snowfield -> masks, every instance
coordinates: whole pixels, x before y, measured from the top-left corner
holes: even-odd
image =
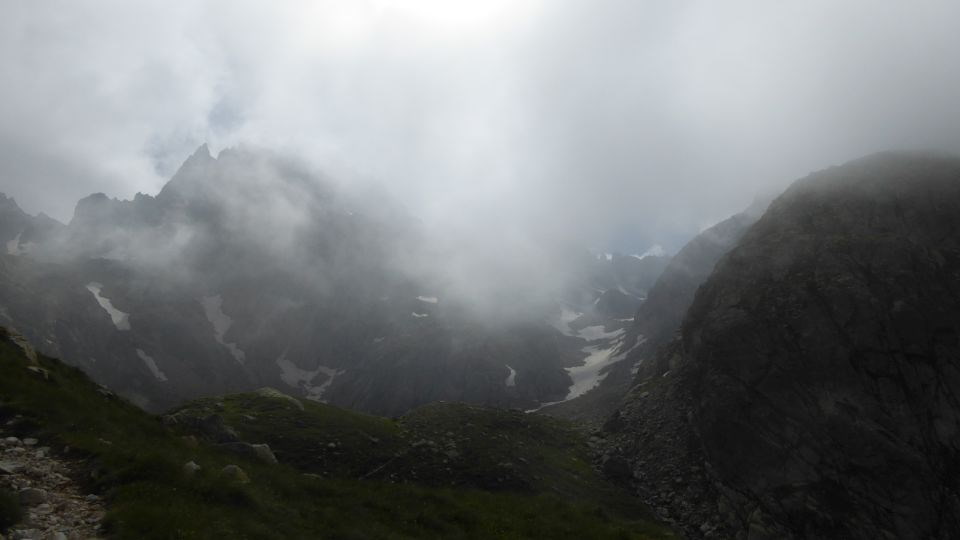
[[[590,335],[596,335],[596,328],[600,328],[602,338],[596,339],[609,339],[602,345],[584,347],[582,351],[589,354],[582,365],[566,369],[573,382],[569,389],[566,397],[561,401],[568,401],[585,393],[601,383],[607,375],[605,368],[623,359],[625,355],[616,353],[620,340],[625,331],[621,329],[613,332],[602,333],[602,327],[587,327],[593,329]]]
[[[127,331],[131,329],[129,321],[129,314],[116,309],[108,298],[102,296],[101,292],[104,285],[92,281],[85,286],[94,296],[99,305],[108,313],[115,327],[121,331]]]
[[[154,359],[150,356],[146,354],[143,350],[138,348],[136,352],[138,356],[144,363],[158,381],[163,382],[168,380],[167,376],[159,369]]]
[[[237,347],[236,343],[229,343],[225,341],[224,337],[229,329],[233,325],[233,320],[222,311],[222,297],[219,295],[202,297],[201,304],[204,309],[207,320],[214,326],[214,337],[217,342],[227,348],[236,361],[242,365],[245,361],[245,353]]]
[[[314,371],[306,370],[299,367],[286,357],[286,351],[276,362],[281,371],[280,379],[289,386],[303,391],[306,399],[319,402],[326,402],[322,397],[337,376],[343,374],[346,370],[338,370],[320,365]],[[313,385],[312,380],[322,373],[327,375],[327,380],[319,385]]]

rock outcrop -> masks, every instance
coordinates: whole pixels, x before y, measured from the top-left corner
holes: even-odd
[[[657,354],[658,372],[647,372],[607,424],[606,460],[626,460],[640,495],[680,524],[691,537],[782,538],[960,538],[960,358],[960,158],[887,152],[817,173],[795,183],[744,236],[739,245],[718,263],[714,272],[699,291],[684,320],[680,337]]]

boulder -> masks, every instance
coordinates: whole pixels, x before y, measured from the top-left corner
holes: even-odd
[[[278,462],[268,444],[252,444],[244,442],[231,442],[218,445],[218,447],[222,448],[236,454],[244,456],[252,459],[256,459],[268,464],[277,464]]]
[[[185,475],[189,477],[194,475],[202,469],[198,464],[193,461],[189,461],[183,465],[182,469]]]
[[[249,483],[250,479],[243,469],[236,465],[231,464],[224,467],[221,471],[221,476],[233,482],[244,484]]]
[[[18,493],[21,505],[29,507],[36,506],[44,503],[47,501],[48,495],[46,491],[38,488],[26,488],[19,491]]]

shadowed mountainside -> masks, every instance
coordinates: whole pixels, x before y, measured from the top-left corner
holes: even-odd
[[[960,533],[960,490],[956,473],[960,452],[960,158],[908,153],[883,153],[820,172],[799,181],[774,202],[702,286],[684,320],[680,337],[660,351],[607,426],[607,469],[634,483],[638,493],[663,515],[678,519],[691,537],[748,538],[956,538]]]

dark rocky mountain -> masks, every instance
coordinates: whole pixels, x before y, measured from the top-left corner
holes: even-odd
[[[571,372],[597,349],[614,347],[613,335],[626,324],[616,318],[624,309],[598,299],[610,290],[628,297],[627,307],[643,293],[661,258],[618,257],[600,260],[583,250],[570,249],[568,284],[551,298],[530,300],[511,289],[503,293],[504,312],[515,306],[532,306],[522,316],[478,314],[437,273],[417,273],[418,266],[442,266],[444,255],[428,244],[418,222],[391,201],[341,189],[331,180],[289,159],[260,150],[231,149],[214,158],[204,145],[191,156],[157,196],[139,194],[131,201],[119,201],[98,193],[81,200],[69,225],[63,226],[48,218],[27,216],[10,198],[0,201],[0,236],[9,248],[0,259],[0,319],[22,332],[44,352],[64,359],[143,407],[158,411],[195,397],[272,386],[306,398],[373,413],[396,416],[422,404],[442,400],[527,409],[570,398],[574,384],[590,386],[592,371]],[[576,313],[576,329],[569,326],[563,310]]]
[[[655,362],[643,364],[634,388],[606,426],[604,465],[609,474],[633,483],[638,493],[664,516],[677,520],[690,537],[763,539],[770,538],[960,538],[960,363],[960,158],[887,152],[820,172],[794,183],[718,264],[686,314],[679,337],[660,350]]]
[[[657,265],[664,267],[642,298],[633,297],[637,300],[629,314],[634,316],[617,345],[614,354],[618,361],[609,365],[600,384],[577,399],[544,408],[544,413],[591,423],[600,423],[616,409],[629,389],[639,366],[646,362],[654,362],[656,350],[672,339],[693,299],[695,292],[711,273],[717,261],[732,248],[749,227],[759,218],[769,201],[759,199],[749,209],[703,231],[689,242],[673,258],[658,257]],[[622,295],[618,289],[608,289],[600,299],[598,307],[605,302],[614,303],[608,298],[611,293]],[[613,313],[623,316],[622,311]]]

